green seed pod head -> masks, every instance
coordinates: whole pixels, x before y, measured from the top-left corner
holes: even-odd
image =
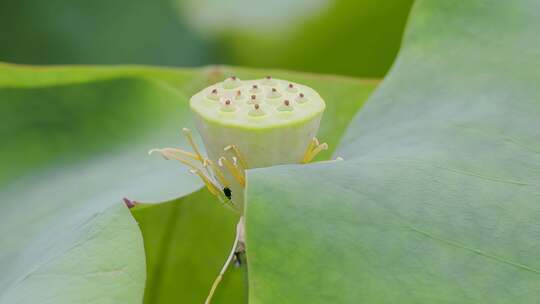
[[[209,158],[216,162],[221,156],[230,157],[234,156],[231,151],[226,151],[230,145],[235,145],[242,154],[248,169],[290,163],[300,163],[311,141],[318,131],[320,120],[325,108],[325,103],[318,93],[309,87],[284,80],[268,77],[261,79],[243,81],[236,77],[232,76],[221,82],[206,88],[194,95],[190,102],[191,108],[196,115],[196,125],[205,145]]]

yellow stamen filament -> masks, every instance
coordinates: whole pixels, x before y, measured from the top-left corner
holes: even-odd
[[[160,153],[165,159],[173,159],[178,161],[192,169],[197,170],[198,170],[198,168],[190,162],[187,160],[182,158],[177,155],[175,155],[171,149],[172,148],[167,148],[163,149],[153,149],[149,151],[149,154],[154,154],[152,153],[156,152]]]
[[[311,157],[310,161],[317,155],[322,151],[328,149],[328,144],[326,143],[325,143],[318,145],[311,153]]]
[[[239,149],[236,145],[230,145],[226,147],[225,146],[224,151],[227,151],[231,149],[232,149],[239,161],[242,168],[244,169],[248,169],[247,163],[245,159]]]
[[[207,159],[206,160],[206,161],[212,169],[215,175],[221,184],[225,187],[229,187],[230,185],[230,184],[225,177],[222,172],[220,168],[214,163],[211,160]]]
[[[311,141],[306,150],[304,154],[304,156],[302,160],[302,163],[307,163],[310,161],[307,159],[313,149],[316,145],[317,140],[314,136]]]
[[[194,140],[193,139],[191,130],[187,128],[183,128],[182,130],[184,134],[184,135],[188,141],[201,163],[204,163],[204,158],[200,152]]]
[[[198,170],[198,172],[192,170],[189,171],[198,175],[203,181],[207,187],[209,191],[213,194],[228,208],[233,211],[238,213],[239,211],[234,203],[227,198],[219,187],[214,184],[202,171]],[[221,186],[226,187],[230,187],[228,182],[219,168],[209,159],[204,159],[204,165],[206,169],[208,166],[213,169],[214,172],[219,172],[215,175],[217,175],[219,180],[220,180]],[[211,174],[209,171],[209,177]]]
[[[175,154],[174,153],[176,149],[168,148],[163,149],[153,149],[149,151],[149,154],[156,152],[160,153],[164,158],[176,160],[180,162],[190,168],[190,172],[195,174],[199,176],[210,192],[214,195],[218,197],[222,195],[221,191],[214,183],[210,177],[205,174],[197,167],[189,161]]]
[[[302,160],[302,163],[308,163],[312,161],[321,151],[326,150],[328,149],[328,145],[329,144],[325,143],[320,144],[317,138],[313,138],[310,144],[306,150],[306,151]]]
[[[224,165],[238,182],[243,187],[245,187],[245,179],[243,176],[243,171],[238,168],[238,167],[233,165],[228,159],[224,157],[220,157],[219,160],[219,165],[222,166]]]
[[[165,148],[161,149],[154,149],[148,152],[150,153],[150,154],[155,151],[160,151],[160,153],[164,151],[167,153],[177,153],[188,158],[198,161],[200,161],[199,156],[196,155],[196,154],[177,148]]]
[[[212,194],[216,196],[220,196],[221,194],[221,190],[217,188],[211,180],[199,169],[191,169],[190,172],[195,174],[199,176],[203,181],[208,189]]]

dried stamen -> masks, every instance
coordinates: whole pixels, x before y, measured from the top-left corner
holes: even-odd
[[[163,157],[168,160],[172,159],[178,161],[192,169],[197,169],[199,168],[187,160],[178,155],[175,154],[176,151],[172,151],[175,149],[169,148],[165,148],[163,149],[153,149],[149,151],[149,154],[153,154],[154,152],[158,152]]]
[[[224,148],[224,151],[228,151],[228,150],[232,149],[239,161],[242,168],[244,169],[248,169],[247,163],[244,157],[241,153],[239,149],[236,145],[229,145]]]
[[[302,160],[302,163],[308,163],[312,161],[321,151],[329,149],[328,148],[328,144],[326,143],[319,144],[318,138],[314,137],[310,143],[306,151]]]
[[[206,161],[210,166],[211,167],[214,174],[223,187],[229,187],[230,185],[230,184],[223,174],[222,172],[217,165],[213,164],[215,163],[208,159]]]
[[[202,179],[205,184],[207,188],[212,194],[216,196],[220,196],[221,195],[221,191],[214,184],[200,169],[191,169],[190,172],[197,175]]]
[[[190,168],[190,172],[199,176],[209,191],[223,202],[233,211],[238,212],[237,208],[228,198],[224,197],[224,194],[221,190],[222,186],[227,188],[230,184],[224,176],[220,169],[210,160],[203,157],[180,149],[172,148],[166,148],[162,149],[153,149],[149,151],[149,154],[156,152],[160,153],[165,159],[170,159],[178,161]],[[202,163],[207,172],[204,172],[198,167],[183,157],[190,158],[194,160],[198,160],[202,157]],[[219,183],[214,180],[213,175],[218,179]],[[208,165],[213,171],[208,170]]]
[[[153,154],[151,153],[155,152],[167,151],[167,153],[177,153],[181,155],[192,159],[198,161],[200,161],[200,157],[195,154],[178,148],[165,148],[163,149],[153,149],[149,151],[149,154]]]
[[[183,128],[182,130],[184,134],[184,135],[188,141],[201,163],[203,163],[204,158],[200,152],[200,151],[195,143],[193,139],[191,130],[187,128]]]
[[[241,170],[236,166],[233,165],[228,159],[224,157],[220,157],[218,160],[218,164],[223,167],[224,165],[229,171],[242,187],[245,187],[245,179],[243,175],[243,170]]]
[[[218,197],[222,193],[215,189],[219,189],[215,184],[210,177],[205,174],[197,167],[193,164],[187,160],[179,156],[174,154],[170,149],[164,148],[166,149],[154,149],[149,152],[151,154],[154,152],[159,152],[164,158],[169,159],[173,159],[178,161],[190,168],[190,172],[195,173],[199,176],[210,192]]]
[[[316,147],[316,148],[312,150],[311,155],[311,159],[308,160],[310,161],[317,155],[322,151],[328,149],[328,144],[326,143],[324,143],[320,145]]]

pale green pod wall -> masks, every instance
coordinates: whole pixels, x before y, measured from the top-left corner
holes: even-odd
[[[311,140],[317,133],[322,115],[320,114],[307,121],[273,128],[255,129],[240,128],[232,126],[226,126],[208,121],[200,117],[196,117],[196,125],[207,150],[208,156],[211,160],[215,161],[222,156],[230,157],[234,156],[231,150],[225,152],[224,148],[232,144],[236,145],[239,149],[247,162],[248,168],[266,167],[281,164],[296,163],[300,163]]]

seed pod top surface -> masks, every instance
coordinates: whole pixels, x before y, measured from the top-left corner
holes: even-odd
[[[241,80],[235,76],[231,76],[223,81],[206,88],[194,95],[191,99],[190,103],[192,110],[204,119],[208,121],[226,126],[254,129],[262,129],[286,126],[306,122],[322,114],[325,108],[325,103],[318,93],[310,87],[284,80],[269,77],[253,80]]]

